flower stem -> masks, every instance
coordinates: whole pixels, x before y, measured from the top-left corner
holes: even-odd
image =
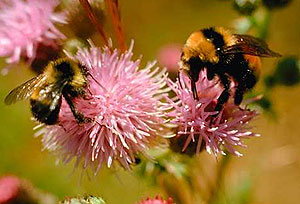
[[[270,24],[271,16],[271,12],[268,10],[266,10],[264,14],[264,18],[262,23],[259,26],[258,36],[262,39],[266,39],[268,36]]]
[[[117,39],[121,51],[124,52],[126,49],[126,44],[124,34],[122,27],[121,20],[120,12],[119,11],[118,0],[105,0],[107,7],[111,17],[112,22]]]
[[[221,190],[222,192],[222,187],[224,180],[224,176],[226,169],[226,168],[230,162],[231,156],[232,155],[228,154],[222,158],[221,162],[218,167],[216,177],[216,182],[215,187],[211,189],[210,196],[207,202],[209,204],[214,204],[219,198]]]
[[[85,10],[90,20],[94,25],[101,36],[105,44],[105,45],[109,47],[109,45],[108,40],[104,31],[101,24],[99,22],[88,1],[89,0],[79,0],[82,6]]]

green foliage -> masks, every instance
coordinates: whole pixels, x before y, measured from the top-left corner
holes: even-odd
[[[63,47],[65,51],[66,50],[69,53],[73,55],[75,55],[80,47],[81,48],[82,48],[86,46],[86,43],[83,41],[79,39],[75,38],[71,38],[71,39],[66,40],[66,42],[65,42]]]
[[[188,176],[188,164],[189,158],[183,155],[181,155],[174,153],[167,149],[153,149],[148,152],[149,156],[153,159],[146,158],[142,159],[142,162],[137,166],[135,170],[138,175],[143,178],[149,178],[151,183],[156,184],[158,176],[165,174],[168,174],[175,177],[176,179],[180,179],[187,178]]]
[[[265,77],[264,81],[267,88],[270,89],[276,86],[277,85],[290,86],[294,86],[299,84],[300,80],[300,64],[298,58],[295,56],[289,56],[280,60],[277,64],[273,73]]]
[[[300,66],[298,58],[294,56],[289,56],[291,57],[286,57],[280,60],[276,66],[274,74],[273,73],[274,82],[279,85],[291,86],[298,85],[300,81]]]
[[[247,204],[251,203],[252,199],[252,182],[249,177],[245,177],[236,185],[232,186],[226,190],[222,193],[221,191],[219,194],[219,199],[213,204]]]

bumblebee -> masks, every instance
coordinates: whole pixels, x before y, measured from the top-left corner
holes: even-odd
[[[80,123],[90,121],[90,119],[83,116],[83,114],[77,111],[72,101],[76,97],[85,97],[86,93],[87,81],[87,72],[84,66],[70,59],[62,58],[55,61],[50,62],[45,68],[43,73],[29,80],[11,91],[6,97],[4,102],[8,105],[15,103],[17,101],[30,98],[31,111],[35,119],[45,124],[50,125],[57,123],[62,101],[62,97],[64,97],[72,112],[76,120]]]
[[[280,57],[281,55],[269,49],[268,45],[261,39],[248,35],[233,34],[228,30],[222,27],[210,27],[193,32],[187,40],[183,48],[180,63],[179,61],[180,70],[184,71],[189,77],[191,81],[191,89],[195,100],[198,100],[198,96],[196,87],[196,83],[198,80],[200,71],[206,68],[207,74],[207,79],[212,80],[217,76],[224,89],[218,99],[214,110],[220,112],[224,105],[230,98],[230,85],[233,80],[235,84],[234,102],[237,106],[241,104],[245,92],[253,88],[257,81],[260,73],[261,65],[260,57]]]

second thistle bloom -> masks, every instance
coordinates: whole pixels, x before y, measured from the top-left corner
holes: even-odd
[[[65,16],[60,13],[56,13],[54,10],[58,3],[56,0],[5,0],[0,2],[0,57],[7,57],[7,63],[17,63],[20,59],[21,56],[31,60],[35,57],[37,48],[40,43],[49,46],[56,46],[56,40],[64,38],[64,35],[53,25],[56,23],[65,23]]]
[[[143,69],[139,68],[140,60],[135,61],[131,60],[132,54],[132,46],[126,53],[121,54],[116,50],[112,52],[106,46],[103,50],[95,47],[88,49],[81,49],[74,58],[80,63],[86,67],[89,74],[88,79],[89,84],[86,98],[75,98],[74,103],[78,111],[93,120],[89,123],[79,124],[75,119],[67,103],[63,101],[60,112],[58,125],[44,127],[40,133],[44,134],[43,141],[47,149],[52,150],[59,151],[64,162],[68,162],[76,157],[78,163],[82,162],[84,168],[92,166],[99,170],[103,163],[106,163],[109,168],[112,164],[113,160],[117,160],[127,169],[130,164],[135,162],[135,154],[142,153],[153,144],[163,129],[163,125],[165,121],[164,117],[163,108],[166,106],[160,101],[165,90],[163,88],[166,84],[166,75],[158,67],[153,69],[154,63],[150,63]]]
[[[256,112],[240,108],[234,105],[233,101],[229,100],[220,113],[212,120],[212,116],[218,113],[214,110],[218,97],[222,94],[223,88],[218,81],[213,80],[209,81],[206,76],[206,70],[200,72],[199,79],[196,84],[199,98],[199,100],[195,100],[190,89],[190,79],[186,76],[182,74],[179,76],[181,83],[179,81],[175,82],[169,81],[168,83],[172,90],[175,92],[176,96],[174,100],[169,100],[173,105],[173,110],[168,115],[173,118],[170,123],[177,125],[177,136],[171,140],[171,147],[178,146],[180,147],[180,151],[189,151],[191,148],[194,152],[199,152],[204,148],[210,153],[217,155],[218,153],[225,154],[225,150],[237,156],[243,156],[235,148],[238,146],[243,147],[247,146],[243,144],[242,139],[251,137],[258,136],[249,130],[248,122],[252,120],[257,114]]]

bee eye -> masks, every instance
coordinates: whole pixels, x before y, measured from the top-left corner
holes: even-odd
[[[74,74],[74,72],[71,66],[73,66],[68,62],[62,62],[58,64],[55,67],[56,69],[64,75],[67,76],[73,76]]]
[[[59,71],[66,72],[70,70],[71,68],[70,64],[66,62],[61,62],[60,64],[56,65],[56,67]]]

